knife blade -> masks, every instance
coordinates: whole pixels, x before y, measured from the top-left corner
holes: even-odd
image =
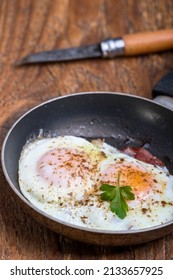
[[[40,63],[50,62],[65,61],[77,60],[81,59],[96,58],[101,56],[101,50],[99,44],[95,44],[93,45],[83,46],[64,49],[53,50],[40,52],[38,53],[31,54],[23,58],[19,61],[16,63],[19,65],[29,64]]]
[[[164,29],[166,30],[161,30],[131,34],[124,35],[123,37],[113,38],[107,39],[100,42],[96,44],[88,45],[63,49],[58,49],[40,52],[36,53],[32,53],[23,58],[16,63],[16,65],[23,65],[41,63],[56,62],[77,60],[95,58],[112,58],[120,56],[133,56],[146,54],[159,52],[168,50],[173,49],[173,29]]]

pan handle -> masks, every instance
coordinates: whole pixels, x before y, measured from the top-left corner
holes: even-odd
[[[155,102],[165,106],[172,110],[173,110],[173,71],[171,71],[161,78],[154,87],[152,93],[154,99],[153,99]]]

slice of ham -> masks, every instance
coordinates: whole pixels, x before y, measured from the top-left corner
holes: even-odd
[[[126,154],[132,157],[142,161],[146,163],[147,163],[163,167],[164,166],[165,166],[163,162],[155,156],[154,156],[148,151],[144,148],[142,147],[136,148],[128,147],[122,150],[121,151]]]

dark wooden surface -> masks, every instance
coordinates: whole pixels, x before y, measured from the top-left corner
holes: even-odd
[[[84,91],[113,91],[130,93],[151,98],[152,88],[162,75],[173,69],[173,55],[172,51],[145,56],[129,58],[121,58],[110,60],[103,60],[99,59],[76,62],[43,65],[17,68],[14,64],[17,60],[30,52],[33,52],[55,48],[61,48],[97,42],[111,36],[118,36],[128,33],[147,31],[173,27],[173,0],[136,1],[130,0],[30,0],[0,0],[0,142],[1,146],[6,133],[15,120],[32,107],[53,97]],[[29,216],[25,214],[14,198],[10,195],[8,185],[3,175],[1,167],[0,174],[0,259],[173,259],[173,234],[149,243],[135,246],[115,248],[96,246],[75,242],[52,232],[36,222]]]

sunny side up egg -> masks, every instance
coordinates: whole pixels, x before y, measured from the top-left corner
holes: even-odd
[[[41,138],[27,144],[23,148],[19,162],[19,183],[22,193],[31,203],[44,212],[62,221],[87,228],[117,231],[121,230],[140,229],[146,228],[164,223],[173,219],[173,177],[165,167],[161,167],[142,162],[123,153],[102,141],[94,141],[91,143],[83,138],[72,136],[60,136],[52,138]],[[117,185],[117,174],[121,173],[120,182],[121,186],[131,186],[135,195],[135,200],[128,201],[129,210],[125,219],[121,219],[110,211],[110,203],[106,201],[101,200],[99,187],[103,184]]]

